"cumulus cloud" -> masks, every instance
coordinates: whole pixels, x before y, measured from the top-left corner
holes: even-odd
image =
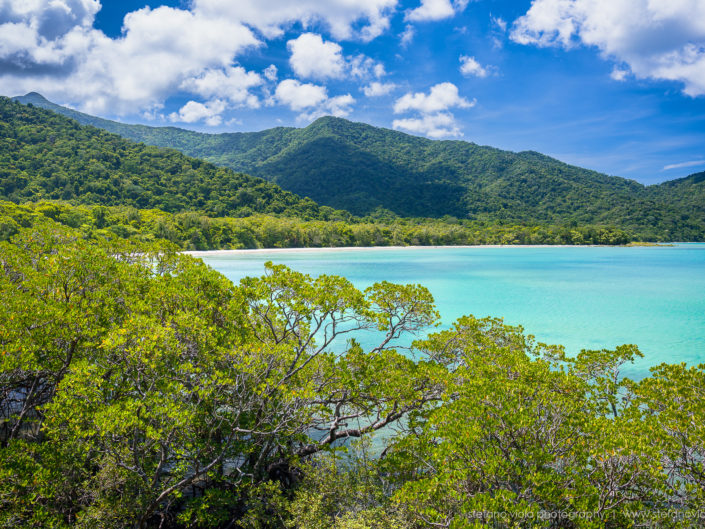
[[[288,41],[287,46],[291,53],[289,61],[292,68],[299,77],[316,79],[335,78],[343,77],[346,65],[342,53],[342,47],[334,42],[325,42],[319,34],[305,33],[295,39]]]
[[[334,42],[326,41],[319,35],[311,33],[305,33],[287,42],[287,47],[291,53],[289,62],[296,75],[301,78],[318,80],[329,79],[340,79],[348,76],[358,79],[368,79],[374,76],[378,78],[385,75],[384,65],[363,54],[352,56],[344,57],[342,47]]]
[[[68,0],[64,2],[45,2],[28,0],[24,2],[0,2],[0,72],[21,72],[25,74],[61,73],[69,67],[62,64],[70,59],[72,53],[82,46],[81,42],[91,30],[95,15],[101,7],[97,0]]]
[[[366,79],[372,77],[380,78],[387,74],[383,64],[372,59],[362,54],[356,56],[348,58],[348,69],[351,76],[357,79]]]
[[[53,40],[67,33],[76,27],[90,27],[101,5],[99,0],[66,0],[49,2],[38,0],[10,1],[5,0],[0,3],[0,20],[4,23],[12,23],[29,26],[41,37],[48,40]]]
[[[203,120],[208,126],[216,126],[222,124],[222,118],[221,114],[225,111],[227,104],[221,100],[214,100],[204,104],[196,101],[189,101],[178,111],[169,115],[169,119],[174,122],[194,123]]]
[[[378,81],[375,81],[362,88],[363,93],[368,97],[377,97],[386,95],[390,93],[395,89],[397,85],[393,83],[382,83]]]
[[[355,99],[349,94],[333,97],[326,100],[316,108],[309,112],[305,112],[299,115],[298,119],[305,122],[312,121],[320,117],[327,115],[331,115],[337,117],[347,117],[352,111],[351,106],[355,103]]]
[[[119,114],[140,111],[161,103],[186,80],[202,74],[209,69],[228,67],[235,55],[248,47],[260,44],[251,31],[240,23],[224,20],[210,20],[188,11],[166,7],[153,9],[146,8],[130,13],[124,19],[123,34],[120,38],[110,39],[101,32],[88,27],[93,15],[85,15],[83,25],[74,28],[52,40],[40,39],[36,48],[26,48],[25,57],[28,62],[24,69],[40,68],[36,75],[27,75],[25,71],[12,71],[0,77],[0,90],[13,92],[37,90],[54,99],[76,104],[86,111],[100,113],[108,111]],[[0,26],[0,34],[4,34],[6,24],[19,24],[33,31],[34,12],[29,11],[24,14],[24,22],[9,22]],[[0,61],[14,60],[12,52],[2,45],[0,49]],[[40,67],[53,64],[54,69],[47,70]]]
[[[238,20],[255,27],[267,37],[277,37],[283,34],[283,28],[293,22],[300,22],[305,28],[321,22],[327,26],[336,39],[359,38],[365,40],[370,40],[378,36],[389,27],[389,20],[399,0],[298,0],[294,2],[290,0],[239,0],[235,3],[231,0],[193,0],[194,9],[214,18],[223,17],[232,20]]]
[[[303,83],[294,79],[287,79],[280,82],[275,92],[275,98],[281,103],[287,105],[294,111],[298,111],[319,105],[327,99],[327,91],[325,87],[308,83]]]
[[[410,21],[423,21],[438,20],[451,17],[455,14],[454,10],[450,0],[422,0],[421,6],[407,13],[406,19]]]
[[[422,134],[431,138],[458,137],[463,135],[453,115],[449,113],[441,112],[431,115],[425,115],[418,118],[396,119],[393,122],[393,128],[399,130],[405,130],[413,133]]]
[[[452,2],[449,0],[421,0],[421,5],[406,14],[405,19],[412,22],[431,21],[440,20],[454,16],[456,12],[464,10],[467,5],[469,0],[456,0]]]
[[[454,115],[447,111],[452,108],[470,108],[476,104],[475,100],[470,101],[459,95],[457,87],[453,83],[446,82],[435,85],[430,89],[428,95],[422,92],[405,94],[394,103],[394,112],[398,114],[408,112],[417,112],[420,116],[411,118],[393,120],[393,128],[427,135],[432,138],[455,137],[462,135],[460,128],[455,119]]]
[[[626,65],[631,73],[638,78],[675,81],[683,84],[685,93],[691,96],[705,95],[705,2],[698,0],[535,0],[526,14],[515,21],[511,33],[511,38],[518,43],[542,46],[559,46],[570,48],[578,45],[593,46],[599,49],[604,57]],[[618,72],[626,72],[626,68],[619,68]]]
[[[483,67],[474,57],[468,56],[461,56],[460,59],[461,66],[460,67],[460,71],[463,75],[470,76],[474,76],[482,78],[487,77],[490,73],[491,68]]]
[[[430,90],[428,94],[421,92],[413,93],[407,93],[396,101],[394,107],[394,113],[401,113],[414,110],[427,114],[440,111],[444,111],[454,107],[463,108],[471,108],[476,102],[472,102],[460,96],[457,87],[453,84],[449,82],[435,84]]]
[[[242,71],[236,65],[238,56],[247,48],[263,45],[251,27],[267,36],[275,36],[297,23],[304,27],[325,25],[336,39],[352,38],[368,40],[380,35],[387,27],[398,0],[260,0],[192,0],[186,8],[160,7],[153,9],[147,7],[130,13],[125,17],[122,34],[116,38],[110,38],[93,27],[96,13],[100,10],[100,0],[0,0],[0,92],[12,94],[38,90],[55,101],[98,114],[152,113],[177,91],[184,90],[208,100],[223,100],[230,106],[256,107],[260,100],[251,92],[266,80],[277,81],[277,70],[272,66],[260,74]],[[341,59],[335,42],[331,42],[333,61],[325,64],[329,76],[340,75]],[[315,75],[318,71],[298,53],[297,69]],[[343,60],[346,73],[368,67],[368,60],[351,66]],[[268,90],[262,86],[261,91],[266,97]]]
[[[280,82],[275,92],[274,97],[277,102],[287,105],[296,112],[301,112],[299,120],[311,120],[324,115],[331,115],[342,117],[349,115],[351,111],[351,105],[355,104],[355,99],[349,94],[329,98],[326,87],[309,83],[303,83],[294,79],[287,79]]]
[[[258,108],[260,104],[258,97],[249,92],[250,88],[261,85],[263,81],[260,75],[254,72],[248,72],[242,67],[238,66],[221,69],[210,69],[203,71],[200,75],[187,79],[181,84],[181,88],[191,93],[199,95],[205,98],[220,98],[229,100],[234,106],[246,106],[250,108]]]

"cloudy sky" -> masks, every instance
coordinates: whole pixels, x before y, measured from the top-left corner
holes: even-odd
[[[651,184],[705,170],[705,0],[321,0],[176,0],[172,1],[118,0],[0,0],[0,94],[12,96],[36,90],[50,99],[99,116],[154,125],[172,125],[210,132],[259,130],[275,126],[304,126],[321,115],[334,115],[436,139],[460,139],[512,150],[536,150],[579,165]]]

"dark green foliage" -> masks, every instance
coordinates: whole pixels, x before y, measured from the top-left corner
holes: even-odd
[[[64,113],[80,121],[150,144],[174,148],[214,163],[268,179],[297,194],[310,197],[320,204],[347,210],[358,215],[367,215],[382,209],[404,217],[440,217],[451,215],[459,218],[519,224],[612,225],[630,231],[643,240],[705,240],[705,183],[697,175],[657,186],[646,187],[636,182],[571,166],[535,152],[514,153],[461,141],[435,141],[331,117],[321,118],[304,129],[276,128],[254,133],[203,134],[176,128],[155,128],[117,123],[83,114],[55,105],[35,94],[20,99]]]
[[[19,202],[46,199],[59,199],[75,203],[130,206],[138,208],[157,208],[170,212],[194,210],[213,216],[246,216],[256,213],[295,216],[307,219],[319,219],[349,215],[322,208],[309,199],[303,199],[261,179],[242,174],[185,156],[176,151],[137,144],[96,128],[81,126],[75,121],[42,109],[25,106],[5,98],[0,99],[0,197]]]

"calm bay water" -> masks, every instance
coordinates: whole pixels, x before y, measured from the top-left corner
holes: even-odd
[[[612,348],[623,343],[636,343],[646,357],[626,373],[637,378],[646,375],[649,367],[664,362],[705,363],[705,244],[681,244],[671,247],[517,247],[294,250],[267,252],[196,253],[209,265],[235,282],[246,276],[261,275],[268,260],[314,276],[325,273],[345,276],[361,289],[382,280],[401,283],[419,283],[429,288],[435,299],[446,328],[460,315],[502,316],[508,324],[520,324],[540,341],[565,345],[569,352],[575,353],[582,349]]]

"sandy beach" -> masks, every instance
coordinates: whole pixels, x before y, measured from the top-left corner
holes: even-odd
[[[372,251],[413,250],[451,249],[494,248],[584,248],[606,247],[617,248],[635,248],[639,247],[643,248],[649,246],[637,246],[581,245],[438,245],[434,246],[384,246],[362,247],[319,247],[297,248],[272,248],[250,249],[218,250],[194,251],[184,251],[183,253],[197,257],[211,257],[250,253],[255,254],[284,253],[312,253],[325,251],[326,252],[334,251],[339,252]],[[662,245],[656,245],[653,247],[664,246]]]

